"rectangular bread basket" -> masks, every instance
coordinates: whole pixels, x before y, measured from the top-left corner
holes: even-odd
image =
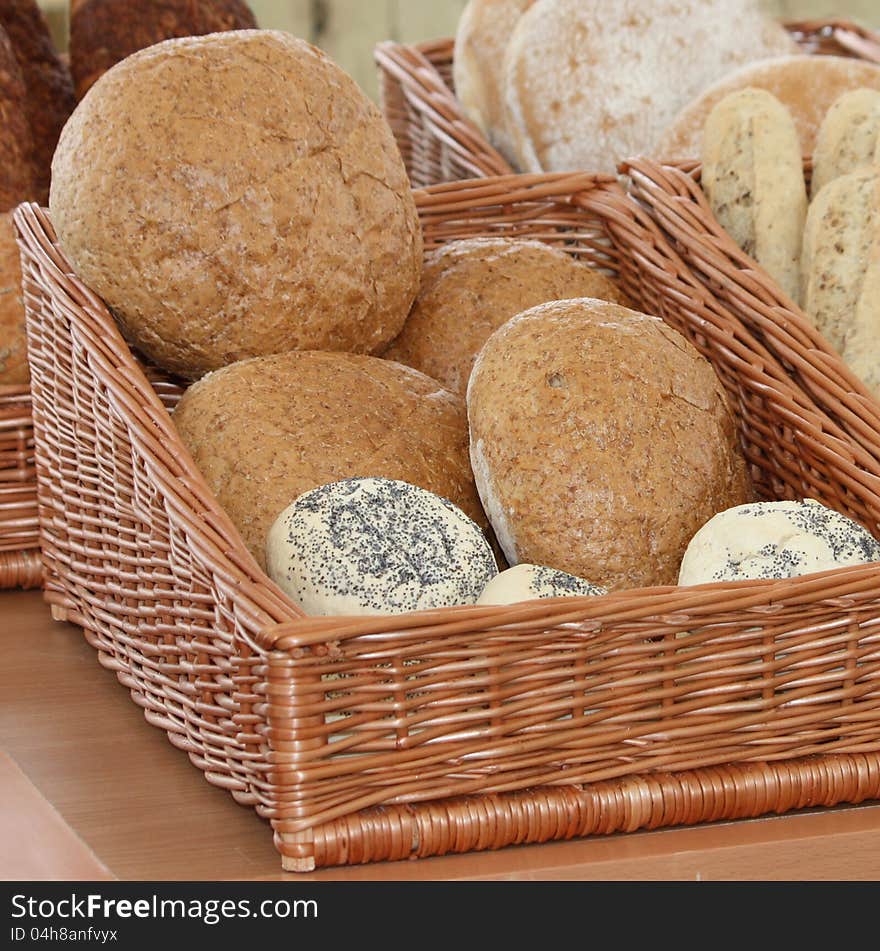
[[[413,45],[385,41],[375,47],[375,57],[379,73],[381,106],[393,131],[414,188],[468,178],[509,174],[513,171],[509,163],[488,141],[485,135],[464,113],[455,95],[452,74],[454,40],[450,38]],[[784,23],[805,53],[857,57],[880,63],[880,35],[848,21],[839,19],[815,19],[807,21],[792,21]]]
[[[752,816],[880,796],[880,575],[875,564],[787,580],[619,592],[602,598],[557,599],[504,607],[466,607],[379,618],[308,618],[263,575],[191,461],[168,415],[180,388],[148,381],[102,302],[78,279],[57,243],[46,211],[26,204],[16,211],[27,305],[45,594],[56,618],[73,621],[152,723],[212,782],[269,821],[286,870],[409,858]],[[822,409],[756,335],[690,274],[647,214],[610,177],[572,174],[489,178],[436,186],[415,193],[428,250],[456,237],[497,234],[537,237],[617,274],[630,298],[686,334],[714,364],[730,396],[757,488],[764,498],[814,497],[880,529],[880,446],[863,432],[877,407],[856,401],[841,415]],[[841,370],[822,357],[810,371],[831,386]]]

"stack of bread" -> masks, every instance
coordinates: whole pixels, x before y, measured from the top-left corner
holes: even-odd
[[[880,91],[869,87],[849,90],[836,99],[822,117],[816,132],[809,192],[802,157],[806,152],[792,111],[766,89],[748,88],[727,94],[712,107],[706,119],[702,149],[702,185],[718,221],[744,251],[761,264],[793,301],[800,303],[805,313],[867,387],[880,396],[880,212]]]
[[[762,11],[758,0],[619,0],[470,0],[460,18],[455,38],[454,77],[456,93],[464,111],[516,170],[525,172],[583,170],[614,173],[619,163],[642,153],[668,159],[692,159],[698,154],[700,135],[708,110],[727,93],[747,87],[767,88],[793,110],[804,145],[811,146],[821,116],[839,95],[858,86],[880,89],[880,66],[844,57],[803,55],[788,31]]]
[[[48,202],[52,159],[64,124],[94,81],[113,64],[140,49],[167,38],[257,26],[253,15],[244,0],[188,0],[73,0],[69,57],[63,58],[54,45],[46,20],[35,0],[5,0],[0,5],[0,243],[0,384],[17,385],[28,383],[24,305],[21,293],[21,273],[11,212],[19,203],[32,200],[44,205]]]

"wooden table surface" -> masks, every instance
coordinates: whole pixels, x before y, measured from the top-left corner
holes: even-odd
[[[283,875],[268,823],[207,783],[185,755],[171,746],[162,732],[148,725],[114,675],[99,666],[96,655],[77,627],[52,621],[39,593],[1,592],[0,609],[0,752],[9,756],[71,832],[115,878],[122,880],[386,880],[425,879],[676,880],[880,880],[880,804],[811,811],[783,816],[505,849],[497,852],[326,870],[303,876]],[[18,878],[12,856],[0,847],[0,879]],[[56,875],[67,880],[69,867],[59,859]],[[17,794],[9,781],[4,787],[7,798]]]

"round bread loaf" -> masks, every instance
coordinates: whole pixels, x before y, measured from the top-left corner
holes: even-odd
[[[257,560],[264,566],[267,532],[278,514],[300,495],[321,485],[354,477],[382,477],[409,482],[450,500],[483,527],[487,526],[469,467],[467,422],[464,402],[418,371],[370,356],[319,352],[297,351],[238,363],[207,375],[187,390],[172,417],[192,457]]]
[[[25,384],[29,381],[24,306],[21,282],[20,255],[11,212],[0,214],[0,384]]]
[[[760,502],[735,507],[717,514],[698,531],[688,546],[681,564],[679,585],[694,585],[715,582],[760,579],[788,578],[848,566],[880,561],[880,542],[853,520],[812,499],[800,501]]]
[[[755,60],[795,52],[797,47],[785,29],[764,15],[752,0],[653,0],[648,6],[641,0],[538,0],[519,20],[506,51],[504,65],[504,127],[513,144],[519,169],[530,172],[581,170],[614,173],[620,160],[652,151],[662,131],[697,93],[732,69]]]
[[[817,55],[800,55],[772,59],[750,64],[734,70],[695,96],[670,123],[658,141],[654,155],[668,161],[693,159],[699,155],[703,129],[709,112],[723,98],[733,92],[749,87],[764,89],[778,99],[790,112],[795,122],[800,142],[805,155],[813,155],[819,128],[828,110],[844,92],[861,87],[880,89],[880,65],[852,58]]]
[[[426,257],[420,292],[402,331],[386,352],[384,356],[421,370],[454,392],[465,392],[473,364],[481,348],[492,332],[518,313],[544,302],[579,297],[591,297],[625,303],[625,298],[613,280],[577,261],[566,253],[541,242],[498,238],[476,238],[451,242]]]
[[[208,34],[218,32],[257,28],[257,21],[245,0],[138,0],[137,4],[128,0],[81,0],[71,5],[69,48],[70,61],[78,98],[82,99],[99,77],[117,63],[136,52],[167,39]]]
[[[27,114],[27,91],[8,33],[0,26],[0,212],[12,210],[21,202],[34,199],[36,192],[32,136]]]
[[[354,478],[319,487],[299,496],[273,523],[267,539],[267,567],[269,576],[310,615],[357,615],[396,614],[475,603],[478,596],[497,571],[494,556],[482,530],[451,502],[410,483],[380,478]]]
[[[34,0],[4,0],[0,5],[0,23],[8,34],[25,83],[27,116],[31,132],[35,178],[35,199],[44,205],[48,200],[52,158],[62,129],[77,103],[69,69],[61,60],[55,47],[44,15]]]
[[[420,283],[422,232],[402,160],[386,120],[349,77],[320,51],[288,34],[272,31],[242,31],[166,41],[135,54],[108,71],[80,104],[64,129],[54,161],[50,208],[59,239],[79,275],[113,309],[127,339],[160,368],[190,378],[247,357],[300,349],[380,353],[401,330]]]
[[[608,302],[585,299],[547,303],[517,316],[495,332],[483,348],[472,373],[467,395],[472,466],[484,507],[510,566],[524,562],[553,566],[609,589],[675,584],[683,552],[696,530],[718,511],[751,500],[751,490],[735,422],[714,369],[686,339],[659,320]]]
[[[608,593],[605,589],[565,572],[544,566],[521,563],[498,574],[488,582],[477,601],[481,605],[507,605],[529,600],[561,597],[600,596]]]
[[[819,128],[814,151],[811,185],[811,194],[814,198],[827,183],[838,177],[871,165],[880,164],[880,90],[860,88],[845,93],[834,102],[826,114]]]
[[[486,135],[493,146],[512,162],[515,157],[503,127],[502,94],[502,67],[505,50],[520,17],[535,0],[470,0],[458,20],[454,50],[453,73],[456,95],[465,113]]]

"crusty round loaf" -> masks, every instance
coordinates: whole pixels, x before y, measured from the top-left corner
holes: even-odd
[[[640,0],[538,0],[519,20],[506,50],[504,66],[504,126],[513,143],[519,169],[526,172],[582,170],[614,173],[620,160],[650,152],[678,112],[706,86],[741,64],[797,51],[797,47],[785,29],[765,15],[752,0],[653,0],[649,5]]]
[[[35,177],[35,199],[44,205],[48,200],[51,163],[61,130],[77,103],[69,68],[62,62],[54,45],[47,21],[35,0],[5,0],[0,5],[0,23],[9,35],[22,75],[26,90],[27,115],[31,131]]]
[[[27,116],[27,95],[23,77],[8,35],[0,25],[0,212],[11,210],[23,201],[33,199],[35,195],[35,172],[33,164],[33,147],[30,127]]]
[[[243,361],[209,374],[187,390],[172,417],[192,457],[257,560],[264,566],[267,534],[276,517],[304,492],[325,484],[353,477],[383,477],[411,483],[449,500],[485,529],[488,523],[480,505],[469,464],[467,420],[463,401],[419,372],[396,363],[362,355],[301,351]]]
[[[546,303],[514,318],[493,334],[482,350],[472,374],[467,396],[472,465],[483,504],[507,561],[551,565],[611,590],[676,583],[681,558],[693,534],[718,511],[751,500],[751,488],[735,425],[722,386],[709,362],[683,337],[660,320],[608,302],[584,299]]]
[[[821,123],[833,103],[846,91],[861,87],[880,89],[880,65],[853,58],[818,55],[799,55],[771,59],[738,68],[706,88],[681,110],[660,137],[654,154],[665,160],[693,159],[699,155],[703,127],[710,111],[723,98],[733,92],[749,87],[763,89],[775,96],[792,114],[805,155],[812,155]]]
[[[166,41],[135,54],[108,71],[85,97],[64,129],[54,161],[50,207],[59,238],[80,277],[110,305],[129,341],[162,369],[190,378],[247,357],[298,349],[380,353],[400,331],[419,286],[422,252],[421,231],[405,168],[387,122],[354,82],[322,52],[288,34],[274,31],[237,31]]]
[[[426,259],[420,292],[401,333],[385,353],[385,357],[419,369],[453,391],[465,393],[474,360],[491,333],[515,315],[543,302],[580,297],[593,297],[625,303],[625,298],[614,281],[561,251],[541,242],[500,238],[475,238],[451,242],[429,255]]]
[[[470,0],[458,20],[453,57],[453,73],[456,95],[466,115],[477,124],[491,142],[510,162],[514,159],[512,149],[504,132],[502,102],[502,67],[505,50],[519,19],[535,0]]]
[[[255,28],[257,23],[253,13],[245,0],[138,0],[137,4],[128,0],[81,0],[71,6],[69,47],[71,67],[78,98],[82,98],[100,76],[118,62],[136,52],[167,39],[226,31]]]
[[[11,212],[0,214],[0,384],[26,384],[29,380],[25,324],[25,314],[21,283],[20,255],[16,240],[16,235]]]

